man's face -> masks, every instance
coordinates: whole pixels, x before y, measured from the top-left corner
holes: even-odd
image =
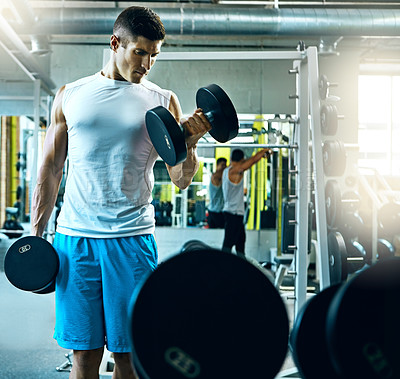
[[[116,55],[115,60],[117,75],[118,79],[134,83],[140,83],[144,77],[148,74],[151,68],[154,64],[158,55],[160,52],[162,41],[153,41],[141,36],[137,37],[136,41],[130,41],[124,48],[116,36],[111,36],[111,46]]]

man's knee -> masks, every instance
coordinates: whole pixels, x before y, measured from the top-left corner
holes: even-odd
[[[120,379],[118,378],[131,379],[138,379],[138,377],[135,369],[132,362],[130,353],[113,353],[115,365],[113,378]]]
[[[73,367],[81,372],[98,372],[99,367],[102,359],[104,348],[98,348],[100,349],[88,350],[74,350],[73,359]]]
[[[131,365],[131,354],[129,353],[113,353],[114,360],[117,365],[119,364],[122,365]]]

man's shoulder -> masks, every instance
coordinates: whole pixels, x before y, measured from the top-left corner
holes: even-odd
[[[235,164],[228,167],[224,171],[223,176],[223,180],[228,181],[232,181],[232,179],[236,178],[240,178],[243,177],[244,171],[240,165],[239,164]],[[240,181],[241,180],[237,181],[240,182]],[[235,183],[237,182],[235,181],[234,181]]]
[[[81,86],[86,84],[92,81],[96,78],[96,74],[92,74],[94,75],[87,76],[76,80],[69,83],[65,85],[65,89],[67,89]]]
[[[154,83],[146,79],[141,82],[141,83],[143,87],[150,91],[155,92],[164,97],[168,99],[170,99],[171,95],[171,91],[166,89],[161,88],[161,87]]]

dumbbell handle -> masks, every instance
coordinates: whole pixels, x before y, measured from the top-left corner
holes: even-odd
[[[212,111],[207,111],[209,112],[205,112],[204,114],[207,119],[208,120],[210,124],[212,124],[214,120],[214,116]]]
[[[207,111],[209,112],[203,112],[204,116],[206,117],[210,124],[213,124],[214,120],[214,115],[212,111]],[[181,124],[179,124],[180,127],[183,133],[183,128]]]
[[[328,81],[327,83],[328,87],[338,87],[338,83],[334,82],[330,82]]]
[[[364,261],[364,258],[362,257],[347,257],[347,261]]]
[[[343,202],[341,203],[347,203],[352,204],[361,202],[360,201],[360,200],[355,198],[353,199],[344,199],[340,200]]]

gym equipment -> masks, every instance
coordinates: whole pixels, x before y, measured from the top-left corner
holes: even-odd
[[[359,193],[354,190],[350,190],[352,191],[347,191],[343,193],[342,198],[342,203],[346,205],[346,211],[350,212],[354,212],[360,209],[361,197]]]
[[[392,243],[385,239],[380,238],[378,239],[377,254],[377,259],[381,260],[384,259],[391,258],[395,256],[395,249]]]
[[[73,350],[72,350],[67,353],[64,354],[66,361],[64,361],[61,365],[56,367],[56,371],[61,372],[71,372],[73,363],[72,358],[73,360]]]
[[[365,226],[363,220],[359,214],[357,212],[353,213],[348,213],[342,216],[342,222],[338,226],[338,230],[343,236],[346,241],[349,240],[355,239],[362,234]]]
[[[281,231],[281,253],[286,254],[290,253],[293,254],[293,250],[289,248],[295,244],[295,226],[292,222],[292,220],[295,220],[295,204],[288,202],[283,202],[282,207]]]
[[[400,233],[400,203],[391,201],[381,207],[378,212],[378,218],[380,226],[384,233],[390,236],[393,236]]]
[[[342,213],[341,202],[342,201],[341,196],[340,186],[336,180],[327,180],[325,187],[326,213],[326,217],[328,227],[333,228],[340,223]]]
[[[359,270],[365,266],[367,253],[362,245],[357,241],[348,241],[347,244],[341,233],[337,231],[331,231],[328,235],[328,245],[329,263],[331,284],[337,284],[347,279],[348,275],[353,273]]]
[[[358,241],[354,240],[345,240],[345,242],[347,253],[347,268],[348,274],[354,273],[360,270],[365,267],[367,260],[367,254],[365,249]]]
[[[300,311],[294,322],[290,338],[290,348],[297,367],[303,379],[326,378],[330,379],[365,378],[377,379],[381,378],[394,379],[400,377],[400,363],[398,359],[400,348],[398,342],[400,335],[400,328],[398,322],[400,314],[400,278],[398,274],[400,269],[400,259],[397,257],[375,263],[359,272],[346,283],[341,285],[337,284],[327,288],[310,299]]]
[[[6,253],[4,261],[4,269],[7,279],[16,287],[22,290],[32,292],[38,294],[45,294],[53,292],[55,288],[55,281],[59,268],[59,259],[57,253],[49,242],[42,238],[33,236],[27,236],[19,239],[10,246]]]
[[[5,221],[1,230],[7,237],[11,239],[20,237],[23,235],[24,229],[20,223],[16,220],[15,220],[10,219]]]
[[[360,272],[340,288],[332,301],[328,311],[326,322],[327,327],[326,332],[331,359],[340,378],[379,378],[394,379],[400,377],[400,346],[398,342],[400,338],[400,328],[399,324],[400,314],[400,258],[394,258],[380,261]]]
[[[180,251],[180,253],[184,253],[190,251],[201,250],[208,249],[212,249],[211,247],[202,241],[198,240],[190,240],[186,242],[185,242],[182,247]]]
[[[326,213],[327,223],[328,227],[333,228],[340,227],[342,223],[347,221],[350,223],[354,221],[355,225],[358,221],[353,218],[357,217],[355,213],[359,207],[360,201],[360,197],[358,193],[354,191],[345,192],[342,197],[339,183],[335,180],[331,179],[326,182],[325,187]],[[359,221],[362,223],[361,217]],[[348,215],[353,215],[353,217]]]
[[[336,140],[329,140],[324,142],[323,147],[323,163],[324,173],[328,176],[339,176],[343,175],[346,167],[347,154],[343,142]]]
[[[20,237],[23,235],[24,229],[18,220],[18,216],[19,210],[17,207],[6,207],[6,219],[2,227],[1,232],[11,239]]]
[[[332,136],[336,134],[338,127],[338,117],[337,110],[336,106],[329,104],[323,104],[320,111],[321,117],[321,132],[325,135],[327,135]]]
[[[329,266],[331,285],[336,284],[341,282],[346,279],[348,274],[347,269],[347,254],[346,245],[342,235],[338,232],[333,231],[328,234],[328,246]]]
[[[330,87],[336,87],[337,85],[336,83],[332,83],[328,81],[328,79],[326,75],[321,75],[320,74],[318,83],[319,87],[319,94],[321,99],[324,100],[328,98],[329,90]]]
[[[289,345],[295,363],[302,378],[309,379],[339,379],[330,360],[325,332],[326,328],[326,319],[330,303],[340,287],[340,283],[325,289],[308,300],[306,304],[302,307],[295,320],[293,326],[290,336]]]
[[[169,379],[196,378],[200,379],[243,378],[274,378],[282,365],[286,356],[288,344],[288,318],[285,306],[278,292],[262,270],[245,259],[216,249],[196,249],[174,256],[160,264],[135,292],[130,310],[129,333],[131,339],[133,360],[140,377],[146,379]],[[253,325],[263,325],[267,327],[257,328]]]
[[[185,140],[185,133],[183,127],[178,124],[172,114],[165,107],[159,106],[146,112],[146,127],[151,140],[157,152],[160,156],[168,165],[173,166],[184,161],[187,155],[187,150]],[[198,109],[200,107],[213,128],[208,133],[216,140],[222,143],[226,142],[237,136],[239,127],[236,111],[231,101],[222,88],[215,84],[211,84],[199,89],[196,94],[196,102]]]
[[[391,227],[398,227],[398,225],[389,226],[389,232],[385,229],[383,229],[381,225],[378,231],[378,235],[376,240],[374,241],[372,234],[371,215],[368,213],[362,213],[363,228],[359,228],[359,233],[357,236],[358,241],[360,242],[365,249],[367,254],[367,259],[369,263],[375,259],[380,260],[388,258],[395,256],[396,250],[394,243],[393,244],[396,234],[390,234],[391,230]],[[376,248],[374,250],[374,243],[375,243]],[[378,215],[379,218],[379,212]]]

